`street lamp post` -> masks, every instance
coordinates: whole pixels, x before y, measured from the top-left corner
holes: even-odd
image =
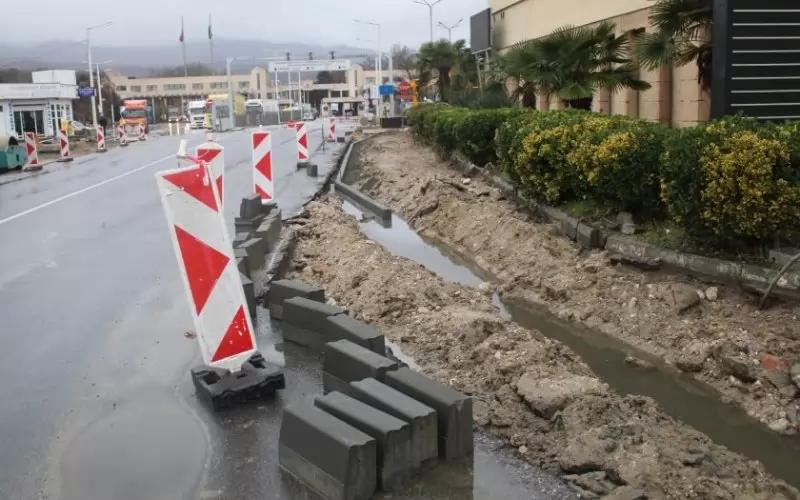
[[[106,61],[95,63],[96,69],[97,81],[98,97],[98,101],[97,108],[102,116],[103,111],[103,107],[102,86],[103,86],[100,69],[100,65],[102,64],[104,65],[109,64],[114,61]],[[112,101],[112,109],[113,107],[113,99]]]
[[[438,22],[438,26],[448,31],[448,39],[451,43],[452,41],[452,30],[459,26],[463,21],[463,18],[462,18],[454,24],[450,26],[447,25],[441,22],[442,21]]]
[[[382,76],[382,62],[381,39],[381,25],[377,23],[359,20],[353,20],[356,22],[362,24],[370,25],[376,27],[378,36],[377,41],[377,59],[376,64],[377,76],[377,80],[378,86],[383,85]]]
[[[94,88],[94,67],[92,63],[91,36],[91,32],[92,30],[112,25],[113,23],[109,21],[105,23],[93,26],[87,27],[86,30],[87,55],[90,83],[90,87]],[[97,122],[97,108],[96,99],[93,93],[91,98],[91,102],[93,125],[94,129],[97,130],[98,123]]]
[[[429,11],[430,35],[430,42],[433,43],[434,39],[433,30],[434,32],[433,26],[434,28],[433,21],[433,7],[443,0],[437,0],[433,1],[429,0],[413,0],[414,2],[424,6],[428,7]]]

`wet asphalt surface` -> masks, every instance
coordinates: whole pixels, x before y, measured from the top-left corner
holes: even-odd
[[[287,387],[277,398],[216,415],[196,400],[188,371],[200,362],[195,340],[184,337],[192,324],[153,173],[175,167],[179,137],[160,137],[54,167],[49,173],[0,186],[0,355],[0,498],[6,500],[70,500],[301,499],[313,497],[277,471],[277,443],[281,407],[321,393],[317,356],[289,346],[285,347]],[[438,468],[417,487],[385,498],[573,498],[552,478],[493,451],[499,444],[479,438],[474,463]],[[317,188],[328,169],[331,150],[311,154],[320,167],[320,178],[312,179],[296,169],[294,130],[274,128],[273,144],[277,199],[285,218],[296,214]],[[232,225],[241,197],[251,192],[249,131],[240,131],[216,136],[226,149],[225,212]],[[259,310],[258,337],[262,343],[278,334],[264,310]],[[310,125],[310,151],[315,152],[321,143],[320,122]],[[202,132],[186,135],[191,149],[205,140]]]

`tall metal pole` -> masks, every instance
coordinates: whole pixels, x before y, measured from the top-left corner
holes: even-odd
[[[184,19],[181,15],[181,37],[182,53],[184,69],[184,77],[185,79],[184,84],[187,88],[186,90],[188,91],[188,71],[186,53],[185,33],[184,28]],[[185,113],[184,91],[180,96],[181,104],[181,116]],[[213,122],[213,116],[212,119]]]
[[[452,30],[457,27],[463,22],[463,18],[462,18],[454,24],[450,26],[446,25],[442,22],[439,22],[438,25],[439,26],[448,31],[448,39],[452,44]]]
[[[102,116],[102,106],[103,102],[102,93],[102,83],[100,71],[100,67],[99,63],[96,63],[97,82],[98,94],[98,101],[97,108]]]
[[[86,30],[87,48],[88,54],[87,54],[89,70],[90,83],[90,87],[94,88],[94,77],[93,79],[94,68],[92,62],[91,37],[90,32],[91,28],[87,28]],[[94,129],[97,130],[98,125],[97,118],[97,113],[96,100],[93,92],[91,99],[92,117],[92,121]]]
[[[394,76],[393,72],[394,68],[393,63],[394,50],[394,46],[390,46],[389,53],[389,81],[390,85],[394,86]],[[395,102],[394,89],[390,95],[390,109],[389,116],[394,118],[395,114]]]
[[[429,11],[429,20],[430,38],[430,42],[433,43],[434,37],[433,33],[434,29],[433,18],[433,5],[429,4],[428,3]]]
[[[430,41],[432,44],[434,40],[434,36],[433,32],[434,30],[433,13],[433,7],[443,0],[437,0],[433,1],[429,0],[413,0],[414,2],[424,6],[428,7],[429,11],[430,36]]]
[[[226,60],[226,75],[228,95],[229,118],[231,122],[231,128],[235,127],[234,116],[234,103],[233,88],[231,76],[231,65],[235,58],[229,57]]]
[[[90,87],[94,89],[94,67],[92,63],[91,36],[91,30],[111,25],[111,22],[107,22],[99,25],[91,26],[86,28],[87,55],[88,69],[89,69]],[[97,130],[98,123],[97,122],[97,104],[94,92],[91,98],[92,117],[92,121],[94,129]]]

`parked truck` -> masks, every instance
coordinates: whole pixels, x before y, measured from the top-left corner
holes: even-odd
[[[148,108],[146,100],[125,100],[122,107],[121,114],[120,124],[124,126],[129,134],[137,134],[140,124],[144,125],[147,132],[149,128],[148,117]]]
[[[196,100],[198,101],[190,101],[187,106],[189,119],[192,129],[202,129],[206,127],[206,121],[207,105],[206,101]]]

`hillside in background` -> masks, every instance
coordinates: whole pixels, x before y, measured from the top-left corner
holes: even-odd
[[[237,40],[220,38],[214,40],[214,70],[224,72],[226,57],[251,58],[284,57],[288,50],[294,57],[305,58],[311,51],[316,59],[328,59],[333,49],[337,58],[348,57],[356,63],[374,53],[374,49],[368,49],[346,46],[326,46],[298,43],[276,43],[260,40]],[[86,46],[83,42],[53,40],[35,44],[13,44],[0,42],[0,68],[13,67],[26,70],[39,69],[82,69],[86,67]],[[183,65],[181,45],[177,41],[173,44],[135,47],[92,46],[93,61],[113,61],[105,66],[128,76],[147,76],[160,69]],[[208,40],[186,43],[187,62],[208,65],[210,61]],[[245,71],[259,62],[252,59],[234,62],[234,71]],[[259,63],[265,65],[266,60]]]

